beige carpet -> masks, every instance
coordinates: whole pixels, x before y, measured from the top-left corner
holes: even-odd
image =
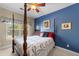
[[[57,47],[53,49],[52,50],[49,54],[49,56],[79,56],[79,54],[65,49],[55,46]],[[0,56],[17,56],[17,54],[15,52],[13,55],[11,47],[7,47],[9,48],[1,49],[0,52]]]
[[[49,56],[79,56],[79,53],[74,52],[60,47],[56,46],[56,48],[54,48],[51,52],[50,50]]]
[[[4,49],[2,50],[1,48],[0,52],[0,56],[17,56],[17,54],[15,52],[13,55],[11,47],[9,48]]]

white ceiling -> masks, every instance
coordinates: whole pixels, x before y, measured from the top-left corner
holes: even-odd
[[[46,3],[46,6],[44,7],[39,7],[40,11],[38,14],[37,12],[30,10],[32,11],[27,12],[28,17],[36,18],[44,15],[49,13],[54,12],[61,9],[69,6],[73,4],[71,3]],[[18,8],[23,8],[24,4],[22,3],[0,3],[0,7],[2,7],[9,10],[16,12],[20,14],[23,14],[23,11]]]

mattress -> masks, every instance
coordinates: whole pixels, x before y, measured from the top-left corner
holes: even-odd
[[[27,39],[27,55],[30,56],[47,56],[50,51],[52,50],[55,45],[54,40],[53,42],[53,38],[44,37],[36,36],[28,36]],[[17,37],[15,41],[16,45],[15,47],[17,51],[20,55],[23,55],[23,37]]]

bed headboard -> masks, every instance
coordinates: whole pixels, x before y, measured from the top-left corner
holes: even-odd
[[[55,33],[53,32],[42,32],[36,31],[32,34],[34,35],[38,35],[39,37],[41,33],[45,33],[43,35],[43,37],[50,37],[54,39],[55,39]]]
[[[33,34],[33,35],[37,35],[40,36],[40,32],[39,31],[35,31]]]

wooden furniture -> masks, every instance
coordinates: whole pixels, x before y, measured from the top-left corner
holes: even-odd
[[[26,10],[27,4],[25,2],[24,7],[24,28],[23,32],[24,36],[24,41],[23,46],[24,54],[22,55],[27,56],[27,51],[26,53],[27,49],[27,41],[26,43],[27,39],[27,11]]]
[[[14,44],[15,46],[14,41],[14,14],[12,15],[13,21],[13,32],[12,30],[13,34],[12,32],[12,39],[13,37],[12,42],[12,53],[14,53]]]
[[[23,29],[24,27],[23,34],[24,41],[23,45],[23,49],[24,53],[23,51],[23,56],[27,56],[27,10],[26,12],[27,7],[27,3],[25,3],[24,6],[24,18]],[[13,37],[12,42],[12,53],[16,52],[14,50],[15,46],[14,35],[14,14],[12,15],[13,19],[13,30],[12,39]]]

